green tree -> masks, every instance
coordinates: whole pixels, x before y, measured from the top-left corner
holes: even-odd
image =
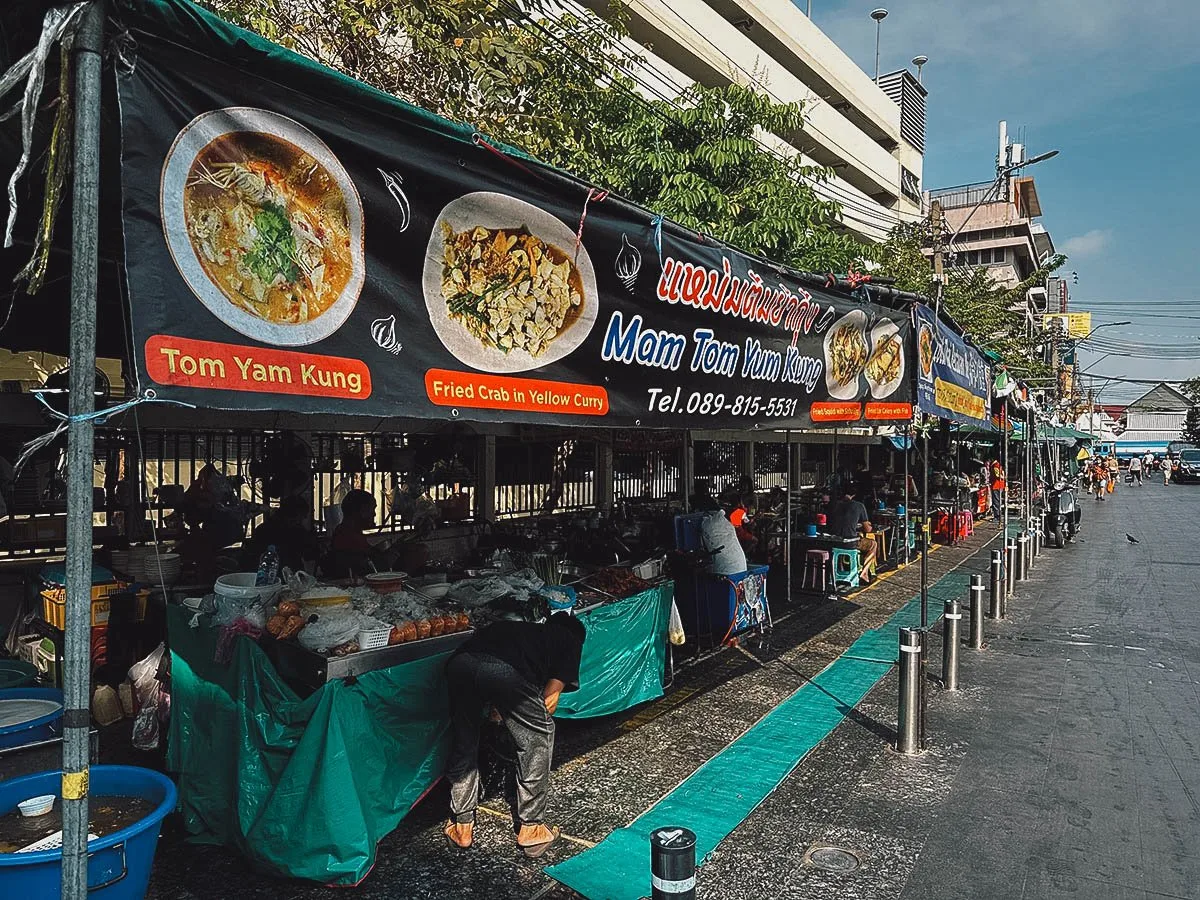
[[[201,0],[219,15],[380,89],[457,121],[467,121],[484,133],[701,232],[784,265],[819,271],[843,271],[864,256],[864,247],[839,224],[840,206],[820,198],[811,186],[829,177],[830,171],[766,149],[759,135],[794,136],[804,128],[803,108],[797,104],[780,104],[745,86],[694,87],[669,100],[646,101],[633,74],[639,61],[620,43],[626,32],[622,7],[615,2],[607,17],[567,15],[536,0],[283,0]]]
[[[1040,355],[1046,337],[1039,327],[1029,331],[1025,314],[1026,296],[1031,288],[1044,284],[1046,277],[1065,263],[1067,257],[1059,255],[1045,261],[1040,268],[1019,284],[1012,286],[997,284],[984,268],[953,268],[948,270],[943,292],[944,308],[979,347],[996,353],[1007,366],[1025,376],[1044,376],[1049,374],[1049,368]],[[934,286],[930,259],[921,251],[928,241],[928,227],[920,223],[897,226],[883,244],[871,249],[873,260],[879,264],[881,274],[895,279],[897,288],[933,296]]]
[[[1200,446],[1200,405],[1192,405],[1188,409],[1183,427],[1180,435],[1180,439],[1196,446]]]

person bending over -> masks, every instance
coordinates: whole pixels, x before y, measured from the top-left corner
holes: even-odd
[[[544,824],[555,731],[553,716],[562,693],[578,690],[580,660],[586,632],[581,621],[568,613],[556,613],[544,623],[499,621],[481,629],[453,654],[446,667],[452,725],[452,746],[446,773],[450,786],[450,821],[443,832],[452,845],[465,850],[473,844],[473,828],[481,786],[478,759],[481,728],[490,710],[498,714],[517,748],[517,844],[529,858],[539,857],[559,838],[559,829]]]

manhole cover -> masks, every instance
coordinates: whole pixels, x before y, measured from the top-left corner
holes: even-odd
[[[840,874],[846,874],[854,871],[861,866],[861,861],[856,853],[847,849],[830,846],[824,846],[810,850],[806,856],[809,862],[814,866],[823,870]]]

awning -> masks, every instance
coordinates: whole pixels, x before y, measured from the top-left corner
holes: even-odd
[[[907,435],[886,435],[885,440],[890,443],[893,448],[897,450],[907,450],[911,449],[913,445],[912,438]]]

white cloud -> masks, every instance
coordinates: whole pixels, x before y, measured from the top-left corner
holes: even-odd
[[[1069,238],[1061,245],[1062,252],[1072,258],[1081,258],[1096,255],[1110,245],[1113,234],[1111,229],[1093,229],[1083,234]]]

